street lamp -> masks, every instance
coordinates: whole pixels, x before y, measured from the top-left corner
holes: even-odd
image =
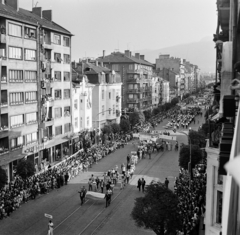
[[[189,132],[188,134],[184,132],[180,131],[178,132],[181,133],[187,136],[188,137],[190,152],[190,161],[188,163],[189,179],[189,186],[190,186],[192,178],[192,149],[191,138],[189,136],[190,130],[191,132],[191,127],[189,128]]]

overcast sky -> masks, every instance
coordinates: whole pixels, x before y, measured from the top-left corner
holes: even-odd
[[[33,3],[44,10],[52,9],[53,13],[53,20],[70,31],[75,35],[72,39],[72,56],[74,60],[85,56],[92,57],[101,56],[104,49],[107,55],[117,49],[123,51],[126,49],[134,50],[153,49],[157,49],[180,44],[198,41],[205,37],[212,36],[216,29],[217,21],[216,0],[37,0]],[[31,10],[33,0],[19,0],[21,8]]]

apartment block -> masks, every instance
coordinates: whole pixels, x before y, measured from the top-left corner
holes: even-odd
[[[64,111],[66,107],[71,107],[70,95],[71,93],[71,71],[70,67],[71,45],[71,33],[52,21],[52,10],[42,11],[41,7],[34,8],[30,11],[19,8],[17,0],[1,1],[0,6],[1,10],[0,15],[0,63],[1,69],[0,98],[1,102],[0,109],[0,164],[6,171],[10,181],[13,175],[14,169],[19,159],[24,157],[29,159],[39,166],[42,161],[49,162],[60,160],[67,151],[65,146],[69,146],[69,139],[63,139],[64,135],[71,131],[71,116],[64,116]]]
[[[128,108],[136,108],[139,110],[144,110],[148,109],[152,107],[152,90],[151,83],[152,85],[153,68],[153,64],[145,60],[144,55],[140,55],[139,53],[135,53],[135,55],[132,55],[132,52],[126,49],[124,53],[118,52],[114,52],[109,55],[105,56],[105,52],[104,51],[103,56],[98,58],[98,61],[103,63],[103,65],[114,71],[118,72],[121,76],[122,86],[122,96],[121,103],[123,109]]]

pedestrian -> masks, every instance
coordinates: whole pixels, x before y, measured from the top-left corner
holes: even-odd
[[[84,185],[79,192],[78,190],[78,192],[80,197],[81,203],[82,206],[85,200],[86,190]]]
[[[99,189],[100,179],[97,177],[96,179],[97,189]]]
[[[89,185],[88,191],[92,191],[92,179],[90,178],[88,182],[88,187]]]
[[[48,227],[48,235],[53,235],[53,228],[54,224],[53,224],[52,220],[49,220]]]
[[[142,182],[140,178],[139,178],[138,182],[137,185],[138,183],[137,188],[139,189],[139,193],[141,190],[141,186]]]
[[[142,185],[142,192],[144,192],[145,188],[146,180],[145,182],[144,178],[142,178],[141,187]]]
[[[103,193],[104,186],[104,182],[103,179],[101,179],[100,184],[101,189],[101,193]]]
[[[165,179],[165,185],[167,189],[168,187],[169,181],[166,177]]]
[[[106,203],[106,207],[108,207],[110,205],[111,201],[111,190],[109,190],[111,189],[107,190],[105,195]]]
[[[66,186],[69,178],[69,175],[67,171],[66,172],[64,176],[65,180],[65,184]]]
[[[130,174],[128,170],[126,173],[126,179],[128,185],[129,183]]]

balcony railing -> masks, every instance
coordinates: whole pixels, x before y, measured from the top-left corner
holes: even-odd
[[[0,147],[0,155],[6,154],[9,153],[9,149],[6,147]]]
[[[140,81],[140,79],[138,78],[129,78],[131,79],[127,79],[127,83],[139,83]]]
[[[128,92],[129,93],[139,93],[143,91],[143,89],[142,88],[138,88],[136,89],[128,89],[127,93]]]
[[[1,104],[0,102],[0,106],[3,107],[7,107],[8,105],[8,103],[6,102],[2,102]]]
[[[127,102],[130,103],[138,103],[139,101],[139,99],[137,98],[135,99],[127,99]]]
[[[1,83],[7,83],[7,77],[6,76],[2,76],[1,79]]]
[[[0,132],[8,131],[9,127],[8,129],[8,125],[2,125],[4,126],[0,127]]]

